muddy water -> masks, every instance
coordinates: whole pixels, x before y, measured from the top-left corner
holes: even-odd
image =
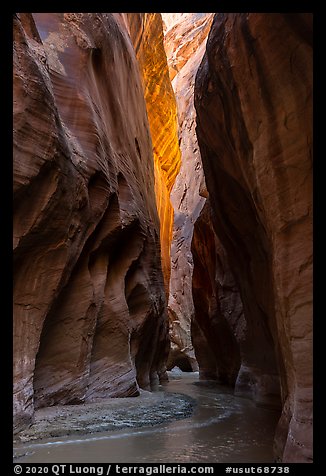
[[[214,384],[198,382],[198,374],[183,374],[179,376],[174,376],[168,384],[164,385],[164,391],[183,393],[195,399],[197,403],[192,416],[178,421],[169,422],[151,427],[134,428],[91,434],[84,437],[63,437],[52,440],[21,444],[15,448],[20,454],[25,453],[24,457],[18,459],[22,462],[79,463],[117,463],[121,462],[128,463],[179,463],[192,462],[215,463],[221,462],[262,463],[273,462],[272,449],[273,437],[279,414],[272,410],[257,407],[249,400],[237,397],[225,388]]]

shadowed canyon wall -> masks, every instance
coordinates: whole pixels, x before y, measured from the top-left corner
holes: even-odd
[[[161,13],[148,13],[136,14],[132,13],[126,15],[130,30],[130,34],[133,41],[143,80],[144,93],[153,146],[155,178],[155,191],[157,207],[160,220],[160,228],[162,263],[163,272],[167,297],[169,292],[170,270],[170,253],[172,236],[173,216],[173,210],[170,199],[170,194],[180,167],[180,152],[178,138],[178,132],[177,111],[174,93],[171,84],[166,55],[163,42],[163,27]]]
[[[139,386],[148,389],[165,371],[165,362],[169,347],[165,295],[161,265],[159,221],[155,202],[152,146],[139,67],[125,18],[119,14],[41,14],[15,14],[14,19],[14,407],[16,430],[32,420],[34,407],[92,401],[105,396],[131,396],[139,394]],[[167,186],[171,188],[173,172]]]
[[[193,276],[193,299],[195,311],[192,321],[192,339],[200,371],[200,378],[216,380],[220,383],[234,386],[237,378],[241,363],[245,360],[242,349],[246,335],[246,324],[243,311],[243,307],[238,288],[230,269],[225,251],[215,233],[212,222],[212,211],[208,198],[195,224],[191,249],[193,256],[194,267]]]
[[[168,307],[170,326],[171,350],[168,365],[168,369],[177,364],[185,370],[197,370],[197,364],[195,358],[191,337],[191,323],[194,313],[192,294],[192,277],[193,263],[191,251],[191,243],[194,224],[206,199],[199,194],[205,191],[205,184],[195,129],[196,125],[196,115],[194,105],[194,90],[195,76],[205,50],[206,40],[213,17],[213,13],[192,13],[162,14],[165,31],[164,42],[168,60],[170,76],[176,99],[178,111],[179,135],[179,142],[181,153],[181,168],[171,192],[171,200],[174,211],[174,218],[171,251],[171,272]]]
[[[256,14],[216,14],[207,43],[207,50],[196,77],[195,102],[197,113],[197,133],[212,210],[214,229],[225,250],[241,295],[246,323],[245,365],[241,366],[236,389],[245,393],[252,387],[257,394],[275,385],[276,360],[280,377],[283,408],[275,439],[275,455],[285,462],[308,462],[312,460],[312,193],[311,185],[312,171],[312,14]]]

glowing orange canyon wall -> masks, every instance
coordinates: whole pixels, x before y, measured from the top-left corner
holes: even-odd
[[[173,210],[170,200],[170,194],[181,165],[181,157],[178,139],[178,130],[176,102],[169,75],[169,71],[163,41],[163,26],[161,14],[157,13],[144,13],[142,14],[127,14],[126,18],[130,31],[130,35],[133,41],[143,80],[144,93],[153,146],[154,160],[156,202],[160,221],[160,235],[163,273],[167,294],[169,285],[170,273],[170,255],[173,221]]]

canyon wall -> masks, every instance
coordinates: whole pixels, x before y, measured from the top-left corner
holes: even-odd
[[[240,290],[247,327],[245,352],[246,360],[240,371],[236,388],[241,393],[260,392],[275,385],[276,360],[281,383],[281,393],[283,408],[275,439],[275,454],[284,462],[310,462],[312,458],[312,105],[312,14],[240,13],[236,14],[216,14],[208,39],[206,53],[196,76],[195,101],[197,113],[197,133],[211,205],[215,232],[226,251],[231,268]]]
[[[178,110],[179,142],[181,153],[181,168],[171,192],[171,202],[173,206],[174,216],[171,250],[171,272],[168,307],[170,326],[171,350],[168,365],[168,369],[178,364],[185,370],[198,370],[191,338],[191,321],[194,315],[194,309],[192,295],[192,279],[193,263],[191,249],[191,243],[194,224],[205,202],[205,194],[206,189],[195,129],[196,125],[196,115],[194,105],[194,86],[196,73],[205,50],[206,39],[213,19],[213,13],[190,13],[168,14],[162,13],[165,32],[164,41],[172,84],[174,91]]]
[[[196,356],[199,366],[200,378],[216,380],[220,383],[234,386],[237,378],[241,363],[245,358],[242,348],[246,335],[246,324],[244,316],[242,303],[239,291],[229,266],[225,251],[217,237],[213,227],[211,206],[208,198],[195,224],[191,249],[194,263],[193,278],[193,290],[194,314],[192,320],[191,334]]]
[[[130,35],[134,45],[142,76],[145,99],[153,146],[155,178],[155,194],[160,223],[162,265],[167,297],[168,297],[171,266],[170,261],[170,253],[172,236],[173,216],[173,210],[170,199],[170,194],[180,167],[180,152],[178,138],[178,127],[176,102],[169,75],[169,71],[163,41],[163,27],[161,13],[144,13],[138,14],[132,13],[125,15],[129,26]]]
[[[38,13],[14,15],[14,411],[16,431],[32,421],[34,407],[90,401],[109,396],[134,396],[139,394],[139,387],[149,389],[165,371],[165,360],[169,349],[165,293],[161,266],[159,221],[155,201],[152,145],[139,67],[125,17],[119,14],[65,13]]]

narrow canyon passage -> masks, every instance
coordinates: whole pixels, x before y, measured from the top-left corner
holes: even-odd
[[[93,462],[312,462],[312,14],[268,13],[17,13],[14,17],[14,409],[15,459],[32,462]]]

